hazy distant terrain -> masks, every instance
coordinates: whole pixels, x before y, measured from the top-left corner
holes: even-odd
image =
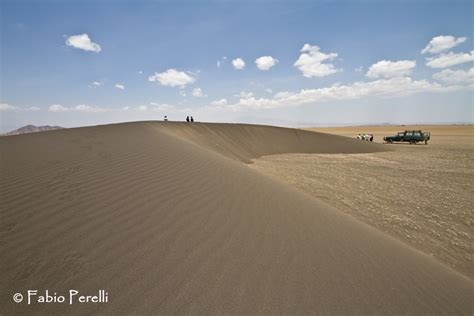
[[[56,126],[48,126],[50,125],[41,126],[27,125],[12,131],[2,134],[6,136],[23,134],[39,132],[53,130],[61,129],[64,127]]]

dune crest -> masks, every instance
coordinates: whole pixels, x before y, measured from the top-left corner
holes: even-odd
[[[213,123],[198,123],[186,124],[174,122],[168,122],[164,125],[160,124],[155,127],[171,135],[231,158],[249,163],[252,159],[267,155],[290,153],[367,153],[389,150],[379,145],[360,142],[340,136],[306,131],[306,130],[260,125]]]

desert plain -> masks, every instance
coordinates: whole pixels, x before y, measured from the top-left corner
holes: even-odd
[[[393,131],[366,128],[312,131],[255,125],[163,122],[135,122],[59,130],[0,138],[0,272],[0,314],[92,314],[295,314],[447,314],[471,314],[474,284],[470,270],[472,227],[472,127],[454,128],[439,134],[430,126],[433,140],[427,145],[386,145],[378,143],[382,134]],[[11,297],[16,293],[25,294],[28,289],[47,290],[64,296],[71,288],[87,295],[104,289],[108,294],[108,303],[80,304],[15,303]],[[353,139],[357,132],[372,132],[377,136],[374,144]]]
[[[394,135],[399,131],[410,130],[431,131],[431,139],[427,145],[420,143],[416,145],[401,143],[383,145],[391,151],[355,154],[291,154],[267,156],[256,160],[252,167],[296,187],[321,200],[393,236],[434,257],[471,278],[474,278],[472,244],[474,221],[474,200],[472,196],[474,189],[474,125],[405,125],[401,126],[371,126],[311,128],[311,130],[354,138],[360,133],[373,133],[375,143],[384,143],[383,136]]]

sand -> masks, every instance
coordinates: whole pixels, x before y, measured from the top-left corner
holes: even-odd
[[[451,140],[456,140],[459,138],[451,138],[453,137],[470,138],[474,137],[474,126],[468,124],[464,125],[396,125],[374,126],[364,126],[342,127],[330,127],[308,128],[306,130],[337,135],[341,135],[353,138],[355,138],[358,133],[366,133],[373,134],[376,142],[383,143],[383,136],[395,135],[398,132],[406,130],[415,130],[430,131],[433,138],[429,143],[433,142],[437,143],[441,140],[448,138]]]
[[[419,129],[431,131],[432,138],[428,146],[421,144],[415,146],[407,144],[385,145],[393,151],[365,154],[316,155],[298,154],[274,155],[259,159],[251,166],[258,170],[277,179],[282,180],[395,237],[442,261],[474,280],[472,238],[474,221],[472,192],[474,192],[474,172],[472,168],[474,161],[474,125],[433,125],[431,126],[379,126],[332,128],[319,128],[314,130],[354,137],[357,133],[374,132],[376,141],[383,142],[383,135],[392,135],[405,129]]]
[[[44,132],[35,134],[1,137],[0,142],[1,161],[0,212],[0,311],[2,315],[31,313],[40,314],[212,314],[471,314],[474,283],[468,278],[429,256],[384,233],[293,187],[253,169],[246,162],[264,155],[292,153],[343,154],[380,152],[385,146],[378,144],[368,144],[337,136],[274,127],[221,124],[139,122]],[[16,304],[11,299],[15,292],[25,293],[28,288],[65,294],[71,288],[86,294],[107,290],[109,302],[100,304]]]

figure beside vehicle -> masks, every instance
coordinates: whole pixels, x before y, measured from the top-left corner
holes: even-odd
[[[356,136],[357,139],[362,140],[368,141],[372,142],[374,138],[373,134],[371,134],[361,133]]]

